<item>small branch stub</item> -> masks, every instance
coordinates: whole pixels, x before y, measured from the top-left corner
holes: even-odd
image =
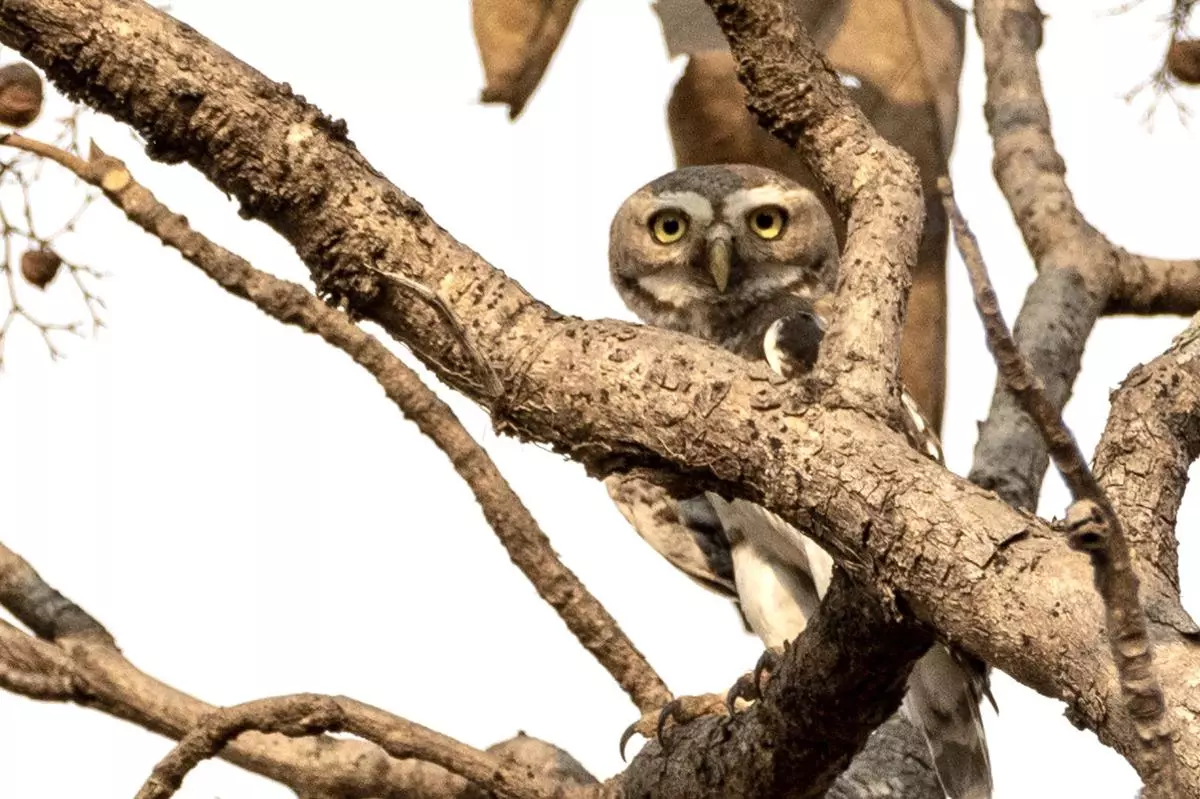
[[[29,125],[38,118],[43,106],[44,96],[42,81],[38,73],[30,66],[22,61],[0,67],[0,123],[16,128],[21,128]]]
[[[1065,527],[1068,534],[1069,545],[1074,549],[1086,552],[1101,551],[1107,548],[1110,536],[1108,523],[1102,508],[1092,499],[1081,499],[1070,506],[1066,514]]]

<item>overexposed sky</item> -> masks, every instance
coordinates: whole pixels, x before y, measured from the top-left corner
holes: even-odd
[[[297,691],[347,693],[482,748],[522,730],[567,748],[601,779],[621,769],[616,741],[638,712],[507,560],[467,490],[441,454],[405,421],[368,375],[322,341],[269,321],[100,204],[63,250],[113,274],[102,286],[109,326],[96,339],[64,340],[69,358],[52,364],[35,332],[14,331],[0,385],[0,535],[51,583],[106,624],[133,663],[182,690],[221,705]],[[648,0],[583,1],[540,90],[517,123],[475,101],[482,81],[465,2],[341,0],[334,13],[280,0],[175,0],[174,12],[218,44],[349,123],[351,136],[372,163],[423,204],[439,223],[557,310],[586,317],[631,318],[607,282],[606,239],[610,215],[632,190],[673,166],[663,106],[683,61],[669,62]],[[1158,17],[1170,4],[1156,0],[1115,18],[1097,4],[1043,2],[1049,16],[1041,62],[1057,140],[1081,210],[1119,245],[1157,256],[1200,257],[1195,188],[1200,182],[1197,133],[1180,125],[1168,103],[1151,131],[1122,95],[1152,72],[1166,43]],[[678,694],[725,690],[762,651],[726,602],[696,587],[645,546],[580,467],[542,449],[495,436],[484,413],[442,389],[536,515],[565,561],[606,605]],[[17,797],[131,796],[170,742],[96,712],[0,694],[0,794]],[[1122,759],[1064,720],[1060,706],[997,674],[994,689],[1003,715],[985,714],[999,799],[1063,796],[1131,797],[1138,783]],[[971,21],[953,173],[961,202],[979,237],[1010,321],[1034,272],[990,172],[991,150],[983,119],[981,54]],[[87,128],[103,148],[126,159],[140,180],[210,237],[276,274],[307,282],[307,273],[288,246],[265,226],[237,218],[236,206],[187,167],[150,164],[123,128],[99,119]],[[944,436],[949,466],[964,475],[995,380],[958,260],[951,260],[950,399]],[[1103,320],[1093,336],[1067,418],[1089,451],[1103,427],[1107,394],[1131,368],[1165,348],[1184,320]],[[285,798],[289,791],[224,763],[209,762],[190,774],[179,796]],[[69,284],[60,278],[38,302],[48,316],[70,319],[82,313]],[[1186,593],[1200,576],[1195,545],[1185,535],[1180,555]],[[47,229],[61,219],[60,187],[49,183],[39,206]],[[1067,496],[1056,478],[1048,481],[1041,513],[1060,514]],[[1195,527],[1200,507],[1188,501],[1179,528]],[[1200,108],[1200,92],[1180,95]]]

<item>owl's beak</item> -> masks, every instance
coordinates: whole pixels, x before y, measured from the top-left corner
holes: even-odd
[[[727,225],[719,224],[712,227],[707,235],[707,265],[718,291],[723,293],[728,286],[731,274],[733,253],[732,242],[732,231]]]

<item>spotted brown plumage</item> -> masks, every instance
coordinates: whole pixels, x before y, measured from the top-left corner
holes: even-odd
[[[678,169],[648,184],[629,197],[617,212],[610,230],[610,275],[624,302],[646,323],[702,337],[751,360],[766,360],[774,371],[790,379],[813,369],[826,326],[818,309],[831,293],[837,273],[838,253],[832,223],[815,195],[781,174],[752,165],[715,165]],[[712,492],[680,501],[634,477],[617,474],[606,480],[611,495],[633,526],[664,557],[706,587],[737,598],[746,622],[768,649],[778,651],[803,631],[829,585],[835,562],[817,543],[765,508],[743,500],[728,500]],[[978,703],[988,688],[983,666],[938,643],[914,665],[903,709],[925,736],[941,784],[951,799],[990,799],[993,783]],[[901,422],[910,446],[942,463],[941,447],[934,429],[906,390],[901,395]]]

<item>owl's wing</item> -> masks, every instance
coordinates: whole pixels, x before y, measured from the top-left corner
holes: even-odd
[[[646,542],[673,565],[709,590],[732,598],[737,596],[729,545],[720,528],[719,520],[704,497],[678,501],[666,489],[642,477],[625,474],[614,474],[605,479],[604,483],[612,499],[622,514]]]
[[[821,547],[776,515],[758,505],[742,500],[727,501],[710,492],[706,497],[718,517],[731,548],[738,598],[747,623],[767,648],[781,652],[786,642],[795,640],[806,627],[828,589],[833,573],[833,560]]]
[[[909,679],[903,709],[924,736],[935,766],[934,770],[944,791],[952,799],[990,799],[993,787],[985,733],[979,710],[981,698],[988,692],[986,671],[981,664],[972,663],[940,643],[935,643],[915,665]]]

